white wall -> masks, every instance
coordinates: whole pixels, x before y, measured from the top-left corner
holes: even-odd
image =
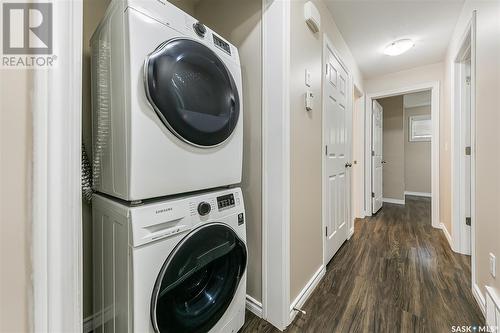
[[[500,257],[500,213],[498,209],[500,201],[500,178],[497,173],[500,168],[500,78],[500,1],[466,1],[451,40],[446,58],[445,91],[446,104],[443,112],[446,120],[446,137],[450,140],[451,123],[452,103],[453,63],[462,37],[471,18],[473,10],[477,10],[476,73],[476,193],[475,197],[476,207],[476,220],[474,221],[476,232],[476,275],[477,283],[483,293],[485,285],[490,285],[500,292],[500,272],[498,261]],[[497,261],[497,278],[490,277],[489,270],[488,256],[490,252],[496,255]],[[449,168],[445,171],[450,172]]]

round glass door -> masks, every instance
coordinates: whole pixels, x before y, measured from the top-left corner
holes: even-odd
[[[151,318],[155,332],[166,333],[187,333],[208,332],[224,314],[231,302],[246,268],[247,253],[245,244],[230,227],[220,223],[211,223],[198,228],[186,236],[176,247],[168,257],[162,267],[153,291],[151,309]]]
[[[172,133],[184,141],[200,147],[211,147],[223,143],[233,132],[237,124],[240,112],[240,102],[237,87],[231,74],[219,57],[208,47],[194,40],[181,38],[170,40],[160,45],[145,61],[145,82],[146,94],[151,104],[162,121]]]

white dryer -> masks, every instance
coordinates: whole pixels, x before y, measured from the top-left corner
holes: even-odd
[[[92,88],[94,186],[97,191],[128,201],[140,200],[235,184],[241,182],[243,129],[241,70],[237,48],[187,14],[165,0],[128,0],[112,2],[91,40],[92,54]]]
[[[241,190],[237,188],[162,201],[144,203],[138,206],[127,205],[100,195],[95,195],[93,200],[94,264],[94,313],[99,314],[96,332],[105,331],[137,333],[166,332],[184,333],[211,332],[237,332],[243,325],[245,312],[247,255],[244,206]]]

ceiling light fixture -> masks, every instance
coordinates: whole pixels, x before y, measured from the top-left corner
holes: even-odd
[[[396,41],[395,41],[386,46],[384,50],[384,54],[391,56],[395,56],[400,55],[404,53],[410,49],[415,45],[413,41],[410,39],[401,39]]]

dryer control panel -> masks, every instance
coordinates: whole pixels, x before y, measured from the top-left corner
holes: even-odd
[[[213,35],[213,39],[214,45],[221,49],[230,55],[231,55],[230,47],[229,44],[216,35],[214,33]]]

